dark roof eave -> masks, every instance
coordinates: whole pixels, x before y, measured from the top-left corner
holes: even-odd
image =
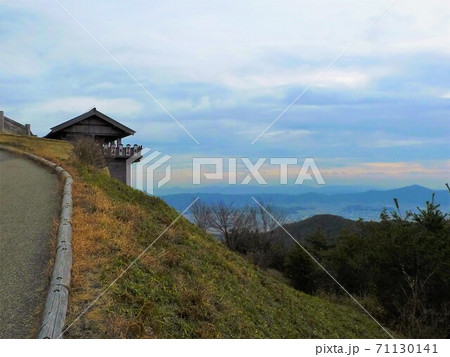
[[[88,112],[87,112],[67,121],[56,126],[51,128],[51,132],[44,137],[49,137],[50,134],[54,133],[63,129],[67,127],[75,124],[80,121],[88,118],[95,115],[123,131],[128,134],[122,137],[130,135],[134,135],[136,132],[106,115],[96,110],[96,108],[94,108]]]
[[[52,131],[47,134],[48,135],[43,136],[43,138],[53,139],[58,137],[57,132],[58,131]],[[121,139],[129,136],[131,135],[129,134],[124,134],[126,135],[120,135],[114,136]],[[109,137],[108,135],[104,135],[94,134],[94,136],[101,137]],[[134,135],[135,134],[130,134],[132,135]]]

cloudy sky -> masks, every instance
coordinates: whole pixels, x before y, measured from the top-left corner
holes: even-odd
[[[137,131],[129,141],[153,148],[172,156],[175,173],[174,185],[186,185],[186,172],[194,156],[267,158],[278,157],[315,158],[327,184],[336,185],[344,184],[395,187],[416,183],[441,189],[450,176],[450,3],[446,1],[422,1],[398,0],[373,26],[366,30],[389,5],[392,0],[350,1],[132,1],[114,2],[108,1],[60,0],[60,4],[80,23],[78,25],[54,0],[0,1],[0,108],[9,117],[23,123],[31,123],[34,133],[41,136],[49,133],[49,128],[89,110],[94,107]],[[276,123],[252,144],[265,128],[350,45],[350,48]],[[126,72],[133,77],[197,140],[198,145]],[[81,23],[105,49],[103,49],[80,27]],[[113,55],[119,66],[104,50]],[[295,169],[289,175],[295,180]]]

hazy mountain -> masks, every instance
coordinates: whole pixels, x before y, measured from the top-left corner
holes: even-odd
[[[368,220],[377,220],[383,207],[389,210],[395,209],[393,199],[397,198],[402,212],[409,210],[416,210],[416,206],[423,207],[426,200],[431,200],[432,194],[435,193],[435,202],[440,203],[443,211],[450,212],[450,193],[446,190],[433,190],[417,185],[413,185],[396,189],[384,190],[370,190],[363,192],[341,193],[323,193],[319,191],[296,194],[265,193],[257,194],[192,193],[187,193],[161,196],[163,199],[178,210],[182,212],[198,196],[203,203],[208,204],[219,201],[241,207],[248,205],[255,205],[252,196],[260,202],[270,203],[287,213],[289,221],[298,221],[319,214],[332,214],[351,219],[362,218]]]
[[[158,196],[164,196],[177,194],[196,193],[203,193],[240,194],[285,194],[294,195],[303,193],[314,192],[330,194],[341,193],[350,193],[363,192],[376,188],[365,185],[322,185],[318,186],[298,185],[224,185],[222,186],[192,186],[188,188],[182,187],[174,187],[157,189]]]
[[[335,241],[343,229],[358,230],[358,222],[334,215],[326,214],[321,215],[316,215],[310,218],[301,221],[290,223],[285,225],[285,229],[296,239],[301,243],[304,243],[306,239],[314,234],[319,230],[331,242]],[[292,242],[293,244],[295,242],[290,238],[286,238]]]

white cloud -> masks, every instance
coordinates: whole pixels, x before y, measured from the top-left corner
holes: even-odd
[[[79,96],[81,97],[65,97],[41,103],[38,104],[29,108],[30,110],[44,114],[53,113],[76,113],[81,114],[95,107],[100,111],[123,117],[133,116],[140,112],[143,106],[138,102],[132,99],[126,98],[118,98],[108,99],[100,98]]]
[[[229,2],[225,3],[187,2],[154,2],[151,6],[141,1],[130,1],[123,3],[77,1],[73,2],[62,1],[63,6],[77,19],[127,68],[148,78],[159,81],[183,80],[192,81],[230,81],[235,85],[245,85],[238,81],[242,68],[262,70],[256,75],[247,74],[243,79],[260,86],[268,86],[288,84],[302,84],[333,60],[387,5],[386,1],[341,1],[338,6],[329,1],[315,1],[281,2],[261,1],[257,3]],[[432,5],[411,1],[399,1],[377,24],[360,39],[341,60],[354,56],[370,59],[420,51],[432,51],[444,54],[450,54],[450,9],[445,2],[435,1]],[[46,25],[35,28],[30,23],[20,35],[20,43],[27,36],[33,36],[37,41],[29,46],[26,52],[37,53],[40,43],[47,42],[48,51],[41,54],[49,60],[67,58],[68,53],[73,60],[112,67],[116,66],[100,48],[55,3],[48,7],[47,1],[17,1],[8,5],[39,14],[45,19]],[[322,85],[356,86],[366,82],[370,74],[366,72],[347,70],[343,74],[337,73],[324,78]],[[262,62],[262,56],[269,53],[275,61],[288,55],[296,64],[291,72],[278,73],[279,68],[268,62]],[[298,67],[304,61],[312,64],[310,68]],[[13,57],[16,51],[9,51]]]
[[[332,0],[302,1],[215,2],[130,0],[126,2],[61,0],[62,5],[93,34],[117,59],[134,76],[202,143],[207,142],[226,151],[236,150],[244,142],[249,144],[297,96],[286,89],[298,89],[298,94],[387,6],[390,0],[352,1],[343,0],[338,3]],[[317,153],[326,157],[335,155],[353,157],[369,153],[381,152],[398,157],[401,148],[420,146],[429,138],[435,139],[445,131],[436,129],[449,111],[444,105],[433,107],[439,118],[430,110],[419,120],[415,110],[423,100],[425,110],[431,96],[450,99],[445,76],[433,75],[431,63],[442,63],[443,69],[450,54],[450,7],[447,0],[429,2],[401,0],[347,52],[314,87],[332,89],[332,94],[321,91],[301,101],[267,133],[255,149],[261,147],[277,150],[287,146],[293,151]],[[192,140],[154,103],[133,82],[55,2],[44,0],[1,1],[3,26],[0,32],[0,72],[3,79],[0,95],[4,109],[16,120],[32,123],[34,132],[46,135],[49,127],[89,110],[93,106],[137,130],[137,138],[146,143],[181,147],[180,151],[191,150]],[[396,107],[383,107],[383,97],[409,99],[413,108],[402,112]],[[406,133],[397,123],[410,117],[417,121]],[[336,97],[337,102],[344,101],[346,108],[323,108]],[[324,127],[333,132],[320,140],[314,140]],[[429,154],[441,157],[443,150],[439,147]],[[436,144],[437,140],[429,140],[426,144]],[[364,98],[364,105],[357,103],[360,98]],[[378,148],[393,148],[389,150],[371,150]],[[378,131],[368,133],[368,127]]]
[[[418,139],[378,139],[378,140],[361,145],[361,147],[374,148],[387,148],[394,147],[413,146],[422,145],[426,143],[427,142],[426,140]]]
[[[322,74],[322,70],[307,68],[303,69],[299,68],[294,70],[285,70],[271,71],[271,73],[265,73],[251,74],[239,76],[233,75],[227,75],[220,79],[228,87],[239,90],[258,90],[265,93],[269,89],[274,89],[285,86],[303,86],[305,87],[315,80],[320,74],[320,78],[315,85],[322,88],[355,88],[362,87],[368,84],[370,80],[370,75],[366,72],[360,72],[353,70],[334,69],[326,73]]]
[[[303,130],[299,129],[301,130],[279,130],[267,132],[266,137],[266,139],[271,140],[281,140],[285,142],[287,141],[288,142],[292,139],[299,139],[303,138],[308,137],[314,133],[313,131],[307,130]]]

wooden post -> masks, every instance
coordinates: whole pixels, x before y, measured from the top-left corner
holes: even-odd
[[[0,111],[0,132],[4,132],[5,131],[4,118],[4,112],[2,111]]]

